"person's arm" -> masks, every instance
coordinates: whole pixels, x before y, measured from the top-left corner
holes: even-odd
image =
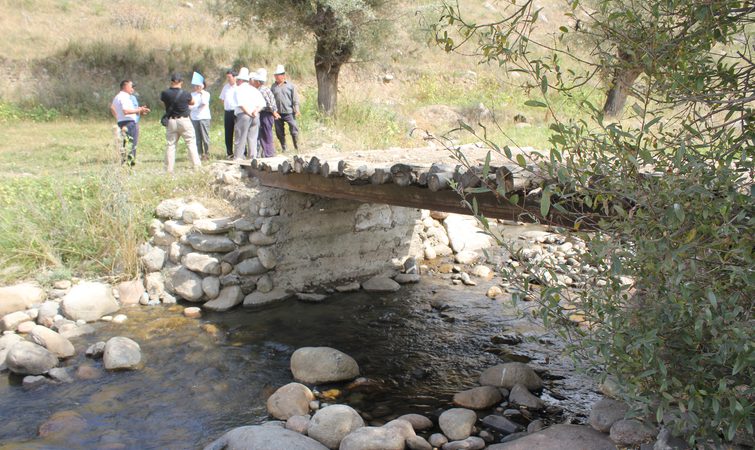
[[[295,88],[292,84],[291,90],[292,96],[292,101],[294,113],[296,117],[300,117],[300,108],[299,99]]]
[[[113,117],[117,122],[117,114],[116,109],[114,103],[111,103],[110,106],[110,110]]]

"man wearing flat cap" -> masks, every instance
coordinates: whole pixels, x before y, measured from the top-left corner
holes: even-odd
[[[280,118],[275,120],[275,131],[282,148],[282,152],[286,152],[285,128],[285,124],[288,124],[289,129],[295,150],[298,150],[298,136],[299,132],[295,118],[300,116],[300,112],[299,101],[295,86],[287,80],[285,69],[283,65],[278,64],[274,73],[275,83],[271,86],[271,90],[276,100],[278,111]]]

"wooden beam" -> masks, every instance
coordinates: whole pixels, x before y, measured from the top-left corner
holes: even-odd
[[[472,214],[455,190],[447,190],[434,192],[428,189],[412,185],[408,186],[401,186],[394,184],[351,184],[347,178],[326,178],[317,174],[305,173],[295,173],[283,174],[276,172],[268,172],[249,167],[248,169],[250,175],[259,179],[262,185],[272,187],[330,198],[345,199],[368,203],[374,203],[441,211],[470,215]],[[568,217],[552,213],[546,218],[541,217],[539,203],[521,199],[518,206],[507,202],[499,202],[492,192],[477,194],[468,194],[467,199],[470,203],[474,197],[477,203],[479,212],[489,218],[503,219],[517,221],[533,221],[534,218],[545,224],[573,227],[575,222]]]

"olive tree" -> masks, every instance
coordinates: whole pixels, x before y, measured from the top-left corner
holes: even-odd
[[[313,36],[316,42],[314,62],[318,88],[317,104],[320,111],[329,116],[336,114],[339,73],[342,66],[352,58],[360,48],[372,43],[373,38],[383,30],[389,22],[381,18],[381,14],[389,9],[390,0],[220,0],[217,10],[221,16],[232,18],[236,26],[254,25],[267,31],[272,39],[306,40]]]
[[[568,16],[580,19],[546,37],[537,30],[539,12],[531,0],[514,2],[498,22],[482,24],[467,23],[458,5],[446,4],[435,30],[435,40],[448,51],[472,45],[482,60],[525,75],[522,87],[530,92],[529,106],[546,109],[552,119],[550,145],[540,162],[515,159],[525,170],[532,162],[551,177],[542,187],[541,212],[574,213],[575,229],[563,230],[570,239],[585,241],[587,250],[578,263],[594,268],[571,287],[558,282],[558,274],[574,272],[570,265],[526,259],[526,255],[514,253],[525,263],[528,276],[519,280],[521,295],[539,292],[540,317],[574,339],[572,351],[584,368],[618,380],[618,395],[628,401],[636,413],[696,442],[752,440],[755,405],[755,319],[752,312],[755,287],[755,164],[755,44],[752,39],[755,4],[745,1],[715,0],[694,3],[687,0],[600,0],[588,10],[577,1],[564,1]],[[611,74],[610,93],[604,109],[590,101],[585,92],[600,84],[595,77],[600,73]],[[581,109],[577,117],[563,117],[553,103],[568,98]],[[622,121],[609,120],[606,112],[613,113],[628,96],[634,100]],[[511,158],[510,148],[488,141],[493,150]],[[575,327],[569,319],[576,307],[584,321]],[[588,223],[598,230],[587,233],[579,225]],[[498,190],[504,202],[517,196]]]

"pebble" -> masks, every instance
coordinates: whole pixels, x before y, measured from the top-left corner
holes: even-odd
[[[113,323],[119,324],[123,323],[127,320],[127,316],[124,314],[119,314],[113,317]]]
[[[188,318],[200,318],[201,316],[201,308],[197,307],[188,307],[183,310],[183,315]]]

